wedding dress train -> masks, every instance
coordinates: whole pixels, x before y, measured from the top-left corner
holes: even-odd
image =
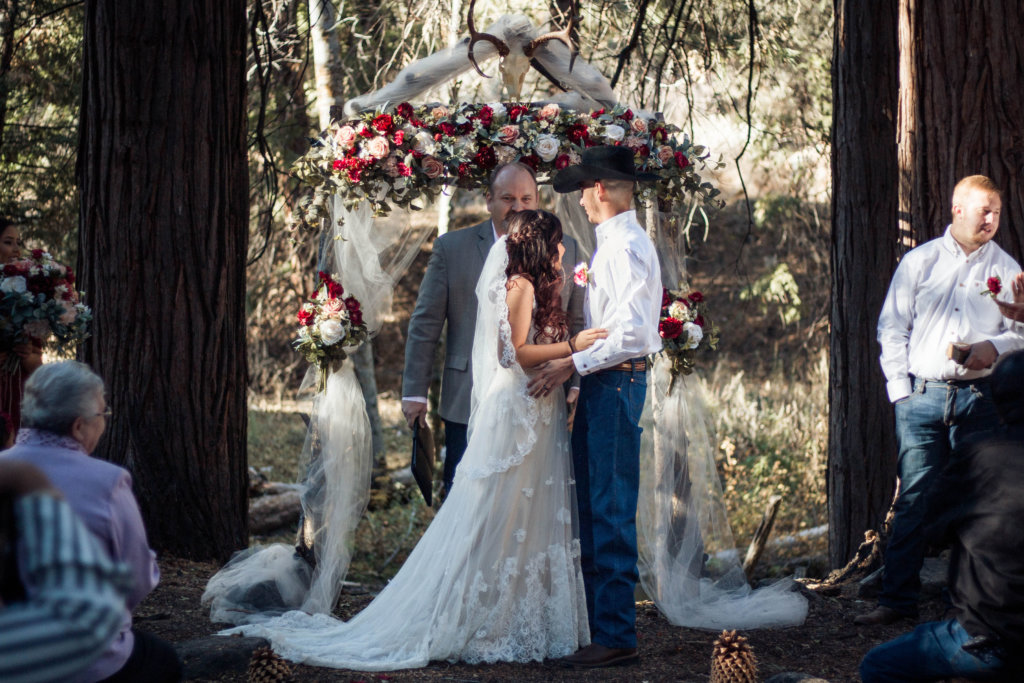
[[[346,623],[327,615],[292,611],[271,620],[224,631],[268,638],[277,653],[291,660],[313,665],[371,671],[421,667],[433,659],[465,662],[536,661],[566,655],[589,643],[584,587],[579,562],[579,545],[564,398],[560,390],[543,399],[532,399],[526,392],[527,376],[514,358],[505,299],[505,239],[493,246],[477,289],[479,309],[473,359],[474,379],[473,406],[468,444],[450,495],[396,576],[364,610]]]

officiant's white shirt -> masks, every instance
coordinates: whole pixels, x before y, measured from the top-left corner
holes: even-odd
[[[632,359],[656,353],[663,347],[658,328],[662,297],[661,273],[656,251],[653,244],[637,221],[635,211],[630,210],[605,221],[596,227],[597,246],[589,270],[590,276],[584,308],[586,328],[605,328],[609,337],[596,341],[592,346],[573,355],[574,366],[582,376]]]
[[[878,325],[878,340],[881,346],[881,366],[887,380],[887,391],[890,401],[894,402],[911,394],[910,374],[920,379],[941,380],[971,380],[990,374],[991,368],[974,371],[957,364],[946,356],[950,342],[974,343],[989,340],[1000,355],[1024,346],[1023,326],[1003,317],[996,305],[984,294],[988,278],[999,277],[1004,285],[999,299],[1008,299],[1011,279],[1021,270],[1016,261],[991,240],[967,256],[947,229],[944,235],[914,248],[903,257],[894,275],[882,309]]]

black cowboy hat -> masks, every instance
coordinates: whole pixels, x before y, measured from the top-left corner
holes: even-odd
[[[579,164],[567,167],[553,177],[552,184],[555,191],[559,193],[566,193],[578,190],[583,182],[597,180],[627,180],[635,182],[660,180],[660,176],[650,173],[637,172],[634,163],[634,153],[629,147],[597,146],[584,150]]]

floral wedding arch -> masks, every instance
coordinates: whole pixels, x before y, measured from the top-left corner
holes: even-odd
[[[419,211],[452,188],[483,189],[496,166],[517,161],[532,167],[543,185],[559,170],[579,161],[582,150],[606,144],[630,147],[638,170],[659,175],[659,182],[637,187],[638,213],[658,247],[663,273],[675,287],[682,272],[681,236],[697,211],[719,206],[718,189],[700,175],[709,169],[709,152],[660,116],[609,102],[610,86],[596,70],[580,60],[575,68],[600,96],[570,98],[571,104],[504,102],[447,105],[379,102],[397,91],[410,97],[426,89],[419,82],[409,91],[397,87],[418,77],[417,65],[433,60],[449,79],[464,69],[467,40],[404,69],[392,85],[354,101],[378,104],[345,122],[333,122],[292,167],[296,176],[313,190],[295,215],[300,227],[327,236],[322,269],[337,275],[345,289],[362,303],[361,316],[372,337],[390,310],[391,291],[425,236],[410,240],[408,229],[399,236],[401,255],[383,258],[389,247],[375,235],[374,220],[394,213]],[[751,591],[735,557],[714,459],[713,438],[699,383],[677,383],[673,392],[674,363],[656,364],[644,421],[641,506],[637,516],[641,543],[641,577],[645,590],[674,624],[710,628],[742,628],[800,623],[806,614],[806,602],[783,585],[772,591]],[[299,536],[312,542],[316,557],[302,557],[287,546],[252,548],[233,559],[210,582],[204,595],[214,621],[253,623],[290,609],[331,613],[351,559],[353,533],[368,501],[372,455],[365,405],[349,361],[328,376],[324,390],[316,395],[304,455],[310,465],[303,486],[304,527]],[[578,204],[562,199],[556,209],[567,232],[592,246],[593,232]],[[553,41],[535,52],[549,69],[569,81],[574,59],[565,45]],[[501,18],[489,29],[515,46],[536,38],[538,31],[515,16]],[[492,41],[477,48],[480,59],[499,54]]]

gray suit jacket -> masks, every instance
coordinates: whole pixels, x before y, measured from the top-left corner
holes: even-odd
[[[402,396],[427,396],[436,345],[447,320],[447,338],[439,414],[444,420],[468,424],[472,383],[471,356],[477,309],[475,289],[489,250],[495,241],[490,219],[477,225],[445,234],[434,241],[431,255],[408,326]],[[566,250],[562,261],[566,276],[562,291],[562,305],[567,309],[570,332],[575,333],[583,328],[584,289],[573,284],[572,276],[574,265],[591,259],[571,236],[565,235],[562,240]]]

